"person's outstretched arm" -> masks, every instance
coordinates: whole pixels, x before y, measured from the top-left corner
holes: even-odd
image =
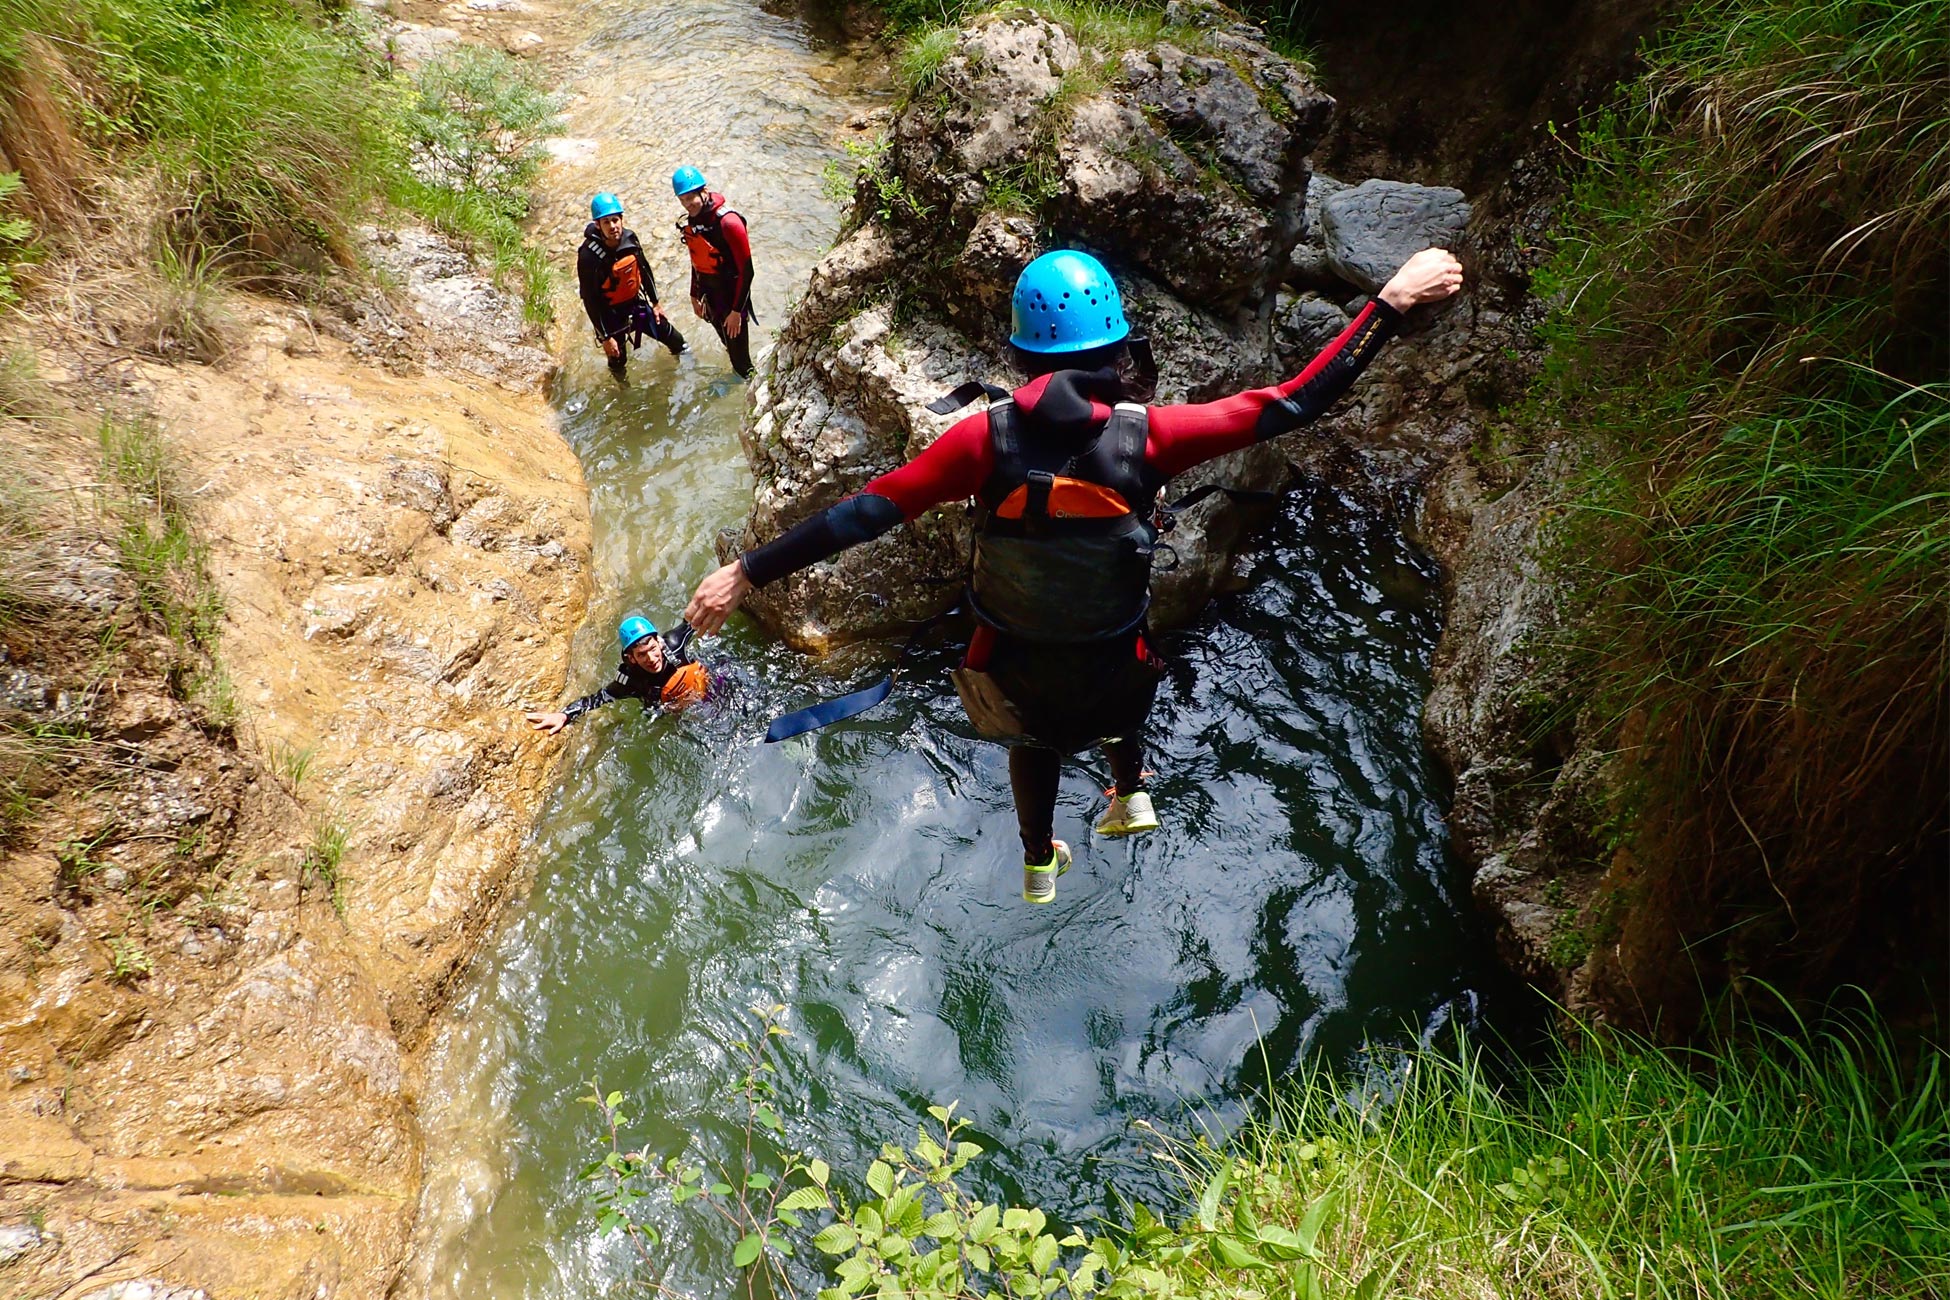
[[[560,711],[527,713],[526,720],[536,729],[553,735],[587,713],[623,699],[638,699],[648,707],[651,701],[643,680],[632,674],[627,667],[619,666],[616,677],[607,685],[568,704]]]
[[[1331,343],[1299,374],[1280,385],[1243,392],[1216,402],[1150,408],[1146,464],[1161,479],[1169,478],[1207,460],[1309,425],[1344,395],[1399,327],[1402,314],[1416,304],[1448,298],[1462,287],[1461,263],[1443,249],[1426,249],[1412,257]]]
[[[699,633],[717,633],[748,592],[874,538],[940,504],[973,496],[990,473],[993,460],[985,411],[960,420],[911,462],[871,480],[858,492],[806,519],[773,541],[758,546],[705,577],[685,609],[685,618]]]

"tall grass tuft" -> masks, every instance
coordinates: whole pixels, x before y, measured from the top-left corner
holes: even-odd
[[[178,209],[179,222],[205,244],[275,268],[352,264],[349,223],[383,189],[389,154],[385,94],[374,94],[375,58],[361,41],[353,13],[308,0],[143,0],[140,4],[87,0],[74,13],[91,51],[98,128],[114,143],[154,166]]]
[[[1552,1060],[1502,1077],[1473,1046],[1377,1054],[1368,1085],[1351,1087],[1320,1068],[1276,1085],[1267,1116],[1225,1148],[1167,1146],[1196,1198],[1230,1164],[1215,1226],[1236,1224],[1242,1199],[1248,1221],[1285,1225],[1325,1199],[1332,1208],[1316,1241],[1328,1296],[1349,1294],[1366,1278],[1373,1295],[1577,1300],[1632,1297],[1698,1300],[1926,1300],[1950,1287],[1950,1082],[1940,1050],[1906,1061],[1878,1020],[1860,1015],[1675,1052],[1634,1037],[1589,1035],[1561,1044]],[[1242,1278],[1215,1272],[1197,1254],[1176,1272],[1180,1294],[1230,1294]],[[1248,1273],[1260,1294],[1287,1294],[1277,1266]]]
[[[1650,70],[1619,107],[1589,124],[1577,145],[1585,160],[1544,285],[1559,298],[1537,424],[1586,431],[1600,449],[1554,549],[1581,597],[1570,658],[1592,740],[1619,753],[1615,824],[1627,827],[1605,894],[1626,900],[1623,930],[1592,971],[1600,995],[1661,1010],[1683,1031],[1702,990],[1744,973],[1817,994],[1839,982],[1899,976],[1884,954],[1911,935],[1942,934],[1943,902],[1926,878],[1950,846],[1950,567],[1945,564],[1950,481],[1950,348],[1950,29],[1938,5],[1907,0],[1716,0],[1694,7],[1648,55]]]
[[[224,606],[208,570],[207,548],[195,531],[186,499],[159,431],[149,419],[104,418],[99,431],[106,478],[120,490],[113,504],[119,526],[117,541],[121,567],[134,584],[140,609],[185,653],[184,672],[194,672],[201,654],[214,651]]]

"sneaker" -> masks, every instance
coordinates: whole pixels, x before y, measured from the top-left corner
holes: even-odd
[[[1046,904],[1054,901],[1056,894],[1055,879],[1068,870],[1072,861],[1071,850],[1064,841],[1053,840],[1053,853],[1049,861],[1041,864],[1025,863],[1022,896],[1025,901],[1035,904]]]
[[[1104,814],[1095,825],[1096,834],[1106,836],[1129,836],[1158,829],[1160,824],[1149,793],[1140,789],[1127,796],[1115,796]]]

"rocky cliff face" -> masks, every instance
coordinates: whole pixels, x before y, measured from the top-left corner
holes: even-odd
[[[268,300],[238,299],[239,345],[222,365],[173,367],[127,358],[83,336],[43,342],[42,375],[67,404],[146,412],[170,454],[225,611],[219,646],[237,711],[234,731],[186,700],[168,637],[145,612],[135,576],[88,510],[57,526],[62,574],[28,638],[11,625],[0,647],[6,723],[87,738],[72,754],[80,778],[63,785],[0,869],[0,1293],[117,1299],[387,1294],[404,1260],[421,1178],[417,1052],[454,982],[517,887],[522,846],[559,749],[523,727],[519,710],[557,700],[587,595],[588,522],[580,469],[533,391],[546,362],[502,328],[512,309],[455,253],[417,230],[385,247],[413,251],[398,275],[425,315],[380,304],[331,320]],[[102,474],[92,423],[79,416],[0,429],[41,500],[86,502]]]
[[[1083,43],[1055,22],[1022,13],[985,16],[960,33],[943,62],[897,111],[857,177],[855,225],[817,269],[754,393],[745,444],[757,481],[751,520],[729,551],[770,537],[922,450],[954,420],[924,412],[925,403],[969,377],[1014,386],[1005,358],[1008,296],[1019,269],[1051,247],[1087,247],[1104,256],[1118,275],[1135,328],[1152,336],[1160,363],[1159,400],[1210,397],[1264,380],[1278,368],[1271,322],[1274,292],[1304,231],[1309,151],[1332,108],[1305,70],[1273,53],[1255,29],[1215,6],[1174,6],[1161,40],[1144,50]],[[795,646],[817,649],[893,631],[951,602],[967,549],[966,521],[955,508],[759,593],[749,607]],[[1158,581],[1160,618],[1189,609],[1224,576],[1229,556],[1211,510],[1188,519],[1173,540],[1185,563]],[[1278,485],[1287,472],[1280,452],[1264,447],[1208,469],[1211,476],[1247,486]]]

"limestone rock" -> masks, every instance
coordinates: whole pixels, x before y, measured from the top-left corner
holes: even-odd
[[[1176,4],[1163,41],[1150,52],[1085,48],[1063,26],[1028,12],[987,15],[960,32],[927,91],[904,106],[855,186],[855,226],[821,262],[780,335],[769,370],[754,384],[743,443],[757,483],[747,526],[719,543],[723,556],[767,540],[923,450],[959,417],[927,414],[926,404],[969,378],[1012,387],[1022,381],[1007,363],[1008,298],[1020,268],[1050,248],[1083,246],[1102,255],[1118,279],[1135,330],[1150,336],[1160,367],[1157,401],[1206,400],[1268,380],[1274,369],[1270,306],[1303,225],[1310,150],[1324,132],[1332,105],[1305,70],[1271,51],[1260,32],[1220,5]],[[753,594],[745,607],[796,646],[824,651],[850,640],[890,635],[953,602],[968,555],[969,523],[960,507],[946,507],[887,537]],[[1239,529],[1220,504],[1192,511],[1173,536],[1179,568],[1159,575],[1154,607],[1162,619],[1187,616],[1226,575]],[[1288,476],[1283,454],[1262,448],[1188,479],[1272,487]],[[1166,499],[1191,485],[1170,483]]]
[[[1460,190],[1373,179],[1325,197],[1320,206],[1322,232],[1328,265],[1347,282],[1369,293],[1377,292],[1408,258],[1425,247],[1455,248],[1465,235],[1472,211]]]

